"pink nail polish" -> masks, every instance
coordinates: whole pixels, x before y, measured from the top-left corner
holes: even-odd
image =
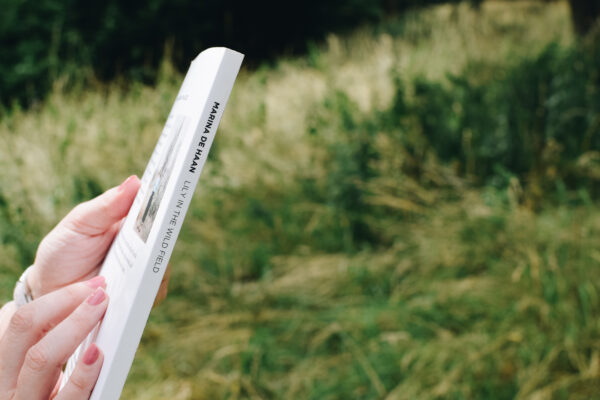
[[[99,287],[98,287],[93,294],[89,297],[87,301],[89,305],[93,305],[94,306],[100,304],[106,298],[106,294],[103,288]]]
[[[99,348],[95,345],[97,344],[92,344],[85,352],[82,360],[84,364],[89,365],[91,365],[95,363],[99,357],[100,351],[99,353]]]
[[[92,288],[104,287],[105,285],[105,278],[102,276],[97,276],[91,279],[86,282],[86,285]]]

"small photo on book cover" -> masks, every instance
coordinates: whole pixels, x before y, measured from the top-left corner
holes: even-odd
[[[175,121],[168,139],[168,146],[162,157],[154,174],[150,182],[149,188],[142,203],[142,206],[134,224],[134,228],[142,240],[146,242],[151,230],[168,182],[173,169],[175,159],[179,150],[185,118],[182,116],[178,116]]]

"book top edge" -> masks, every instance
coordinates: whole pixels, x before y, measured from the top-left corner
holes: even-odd
[[[212,47],[202,51],[192,62],[194,62],[205,56],[215,56],[219,55],[224,56],[228,55],[229,56],[233,56],[240,59],[240,60],[244,58],[244,54],[228,48],[224,47]]]

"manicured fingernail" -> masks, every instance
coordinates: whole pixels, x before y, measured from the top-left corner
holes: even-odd
[[[86,285],[92,288],[104,287],[105,285],[105,278],[102,276],[97,276],[91,279],[86,282]]]
[[[106,298],[106,294],[102,287],[98,287],[93,294],[89,297],[87,301],[88,303],[89,304],[94,306],[99,304]]]
[[[118,188],[118,192],[119,192],[123,191],[128,184],[134,179],[135,179],[135,175],[131,175],[124,181],[120,184]]]
[[[87,365],[91,365],[95,363],[96,362],[98,358],[100,353],[99,348],[95,345],[97,344],[93,344],[88,347],[88,348],[84,354],[83,359],[83,363]]]

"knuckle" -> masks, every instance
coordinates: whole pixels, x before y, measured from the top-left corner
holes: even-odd
[[[71,212],[70,211],[71,216],[76,217],[73,219],[78,219],[79,216],[85,213],[86,210],[89,206],[89,200],[78,204],[73,208]]]
[[[28,305],[25,305],[17,310],[12,316],[9,324],[9,328],[13,333],[20,334],[29,331],[33,327],[34,323],[34,311],[32,307]]]
[[[45,335],[53,329],[54,329],[56,325],[57,324],[52,321],[48,321],[42,325],[40,331],[41,337],[45,336]]]
[[[93,204],[90,200],[79,204],[72,209],[72,210],[62,222],[68,229],[76,233],[93,233],[97,231],[97,228],[88,220],[87,216],[89,212],[90,208],[93,208]]]
[[[85,314],[76,310],[70,317],[71,321],[76,328],[81,328],[86,326],[89,325],[88,319],[89,321],[89,316]]]
[[[73,313],[71,316],[71,320],[76,327],[80,327],[86,325],[87,320],[83,314],[79,313]]]
[[[50,366],[50,359],[45,350],[39,345],[35,345],[28,351],[26,356],[25,363],[29,369],[38,372],[44,371],[46,369]]]
[[[81,293],[78,289],[77,285],[69,285],[64,288],[65,292],[65,295],[69,298],[74,301],[76,301],[81,298]]]
[[[107,216],[109,218],[114,218],[115,216],[115,211],[110,197],[106,196],[102,196],[100,203],[100,209],[103,215]]]
[[[86,232],[90,231],[91,227],[78,217],[76,217],[65,222],[65,226],[72,232],[76,234],[86,233]]]
[[[70,378],[70,382],[76,391],[81,392],[87,392],[89,384],[85,377],[80,374],[74,373]]]
[[[86,201],[75,206],[67,215],[61,222],[63,223],[67,223],[68,222],[76,224],[82,214],[83,214],[85,210],[86,205],[85,207]]]

